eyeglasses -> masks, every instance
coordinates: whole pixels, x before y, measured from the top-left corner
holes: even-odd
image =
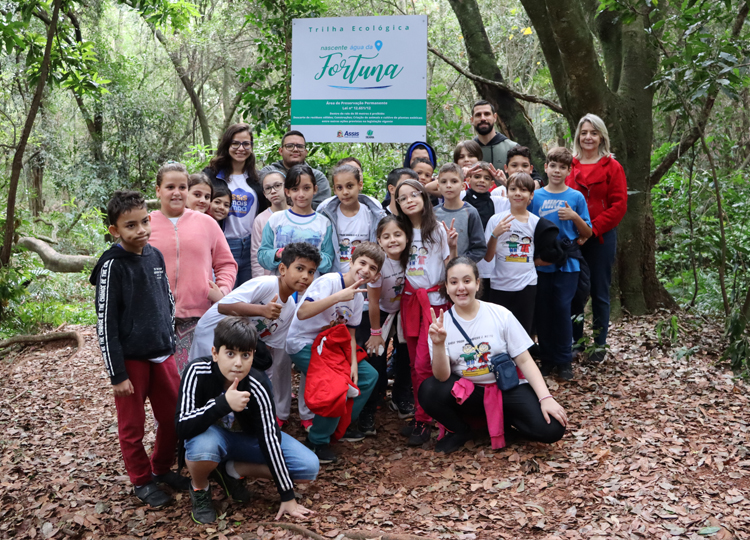
[[[401,205],[403,205],[407,200],[411,200],[420,198],[422,194],[418,191],[414,191],[410,193],[399,197],[395,200]]]
[[[279,191],[283,188],[284,184],[280,182],[264,187],[263,192],[269,194],[275,191]]]
[[[297,150],[305,150],[306,146],[305,144],[301,144],[287,143],[289,144],[284,144],[283,147],[287,150],[291,151],[296,149]]]
[[[235,150],[239,149],[241,147],[245,150],[250,150],[252,147],[252,143],[249,141],[232,141],[230,145],[231,148]]]

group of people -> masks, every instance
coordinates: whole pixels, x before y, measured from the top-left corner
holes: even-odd
[[[508,434],[549,443],[562,439],[568,419],[564,410],[550,393],[543,377],[553,375],[570,381],[583,329],[572,321],[591,295],[596,349],[588,358],[595,363],[604,360],[609,314],[609,289],[616,246],[616,226],[627,211],[625,174],[610,152],[606,126],[597,115],[585,115],[578,124],[572,151],[561,147],[550,150],[545,165],[547,184],[533,167],[529,150],[495,132],[496,114],[490,103],[478,100],[471,113],[477,138],[457,144],[452,162],[438,166],[435,151],[424,141],[410,145],[402,167],[391,170],[383,203],[363,193],[362,165],[354,156],[340,160],[329,178],[306,164],[307,148],[303,133],[291,130],[281,139],[280,159],[257,172],[251,126],[237,123],[226,131],[207,169],[191,175],[181,163],[167,162],[156,174],[156,192],[161,208],[149,214],[142,193],[116,191],[108,205],[109,232],[118,242],[103,254],[90,277],[96,291],[98,341],[114,391],[121,451],[136,497],[156,508],[172,500],[159,484],[190,491],[193,520],[204,524],[216,520],[209,487],[211,477],[238,503],[252,496],[243,483],[245,476],[273,479],[281,497],[279,513],[301,518],[311,512],[294,500],[294,483],[314,481],[320,465],[338,461],[331,443],[340,440],[356,442],[377,434],[376,412],[389,407],[408,423],[400,431],[410,446],[424,446],[439,427],[434,451],[452,453],[481,432],[489,432],[492,448],[503,448]],[[301,373],[297,396],[300,421],[308,434],[304,444],[283,431],[290,417],[293,393],[292,367]],[[143,447],[146,398],[151,404],[158,428],[151,458]],[[177,453],[190,478],[171,470]]]

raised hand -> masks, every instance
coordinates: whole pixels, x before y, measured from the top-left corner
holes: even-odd
[[[365,289],[358,289],[366,281],[363,279],[359,279],[350,286],[343,289],[337,293],[338,297],[338,301],[349,301],[353,299],[357,294],[361,293],[365,293],[368,291]]]
[[[239,382],[239,378],[235,378],[232,384],[226,392],[225,395],[227,402],[232,410],[239,413],[245,409],[250,398],[250,393],[245,391],[238,391],[237,388]]]
[[[507,186],[507,178],[503,170],[497,170],[494,166],[494,164],[490,164],[490,172],[497,186]]]
[[[578,214],[569,206],[567,202],[565,202],[565,207],[558,210],[558,218],[561,220],[571,220],[575,218]]]
[[[444,327],[443,320],[444,322],[444,313],[441,308],[438,318],[436,315],[433,308],[431,306],[430,311],[432,321],[428,330],[428,334],[434,345],[443,345],[447,336],[447,332]]]
[[[455,221],[455,217],[451,222],[450,229],[443,220],[442,224],[448,237],[448,242],[449,248],[453,248],[457,246],[458,236],[458,231],[454,227]]]
[[[277,302],[278,298],[278,294],[276,294],[269,304],[265,305],[263,309],[265,318],[270,320],[274,320],[278,318],[280,314],[282,309],[282,305]]]
[[[511,222],[516,218],[511,214],[509,214],[499,222],[496,226],[493,231],[494,237],[499,238],[503,234],[511,230]]]

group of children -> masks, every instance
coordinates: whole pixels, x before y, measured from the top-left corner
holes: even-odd
[[[343,159],[332,172],[333,196],[312,207],[318,187],[313,169],[301,162],[284,171],[273,169],[259,179],[267,207],[254,216],[251,239],[252,279],[241,280],[227,255],[230,245],[214,237],[235,205],[232,192],[201,174],[188,175],[180,164],[167,164],[159,170],[157,192],[162,209],[149,215],[141,194],[118,190],[108,205],[109,231],[118,242],[103,255],[90,278],[96,289],[99,343],[114,390],[122,455],[137,497],[152,506],[161,506],[171,499],[157,484],[190,490],[194,520],[202,524],[216,520],[209,489],[210,476],[236,501],[245,501],[250,495],[241,480],[247,476],[273,479],[282,499],[279,515],[303,516],[310,512],[294,501],[293,483],[315,480],[320,464],[338,460],[330,445],[335,440],[359,441],[376,433],[375,412],[385,404],[389,346],[392,342],[395,379],[390,406],[403,418],[415,417],[402,431],[411,446],[421,446],[431,438],[432,420],[419,403],[419,387],[432,373],[428,333],[432,312],[447,311],[451,305],[444,289],[447,262],[462,255],[478,263],[486,300],[506,307],[530,335],[538,334],[542,374],[572,379],[570,304],[580,285],[580,245],[592,234],[584,196],[565,186],[573,155],[563,147],[550,151],[545,167],[550,184],[540,189],[529,173],[533,170],[528,149],[518,146],[510,150],[504,172],[483,161],[480,146],[467,140],[455,148],[454,161],[437,169],[430,145],[418,143],[410,148],[410,166],[393,170],[387,180],[388,197],[383,204],[363,193],[362,165],[354,158]],[[304,445],[280,430],[289,418],[292,399],[292,365],[302,374],[297,397],[302,422],[308,434]],[[149,459],[142,445],[145,398],[150,399],[158,426],[153,455]],[[201,240],[212,244],[206,254],[195,250],[194,261],[180,253]],[[187,465],[190,480],[171,471],[179,439],[180,463]],[[195,222],[192,239],[178,235],[186,216]],[[180,307],[181,295],[202,297],[192,308]],[[187,359],[172,358],[180,352],[181,327],[189,339],[182,344]],[[162,245],[171,250],[176,245],[176,255],[161,254]],[[195,280],[179,277],[200,272]]]

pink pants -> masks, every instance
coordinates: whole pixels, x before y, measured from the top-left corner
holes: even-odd
[[[152,473],[159,475],[167,473],[175,462],[177,442],[175,423],[175,416],[180,380],[174,359],[171,355],[167,360],[159,364],[144,360],[125,360],[126,370],[135,392],[129,396],[115,398],[118,426],[118,436],[125,466],[132,484],[141,486],[152,481]],[[158,425],[153,453],[150,460],[142,442],[145,429],[145,402],[147,397],[150,401],[154,416]]]

